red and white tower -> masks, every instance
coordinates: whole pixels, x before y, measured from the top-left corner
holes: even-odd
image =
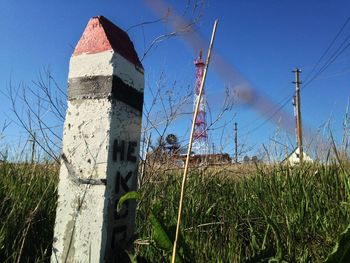
[[[203,88],[201,99],[197,116],[195,122],[194,138],[192,148],[195,154],[208,154],[208,143],[206,115],[206,99],[204,87]],[[194,97],[194,108],[198,99],[202,80],[204,72],[205,64],[202,60],[202,51],[200,51],[199,56],[194,62],[196,70],[196,79]]]

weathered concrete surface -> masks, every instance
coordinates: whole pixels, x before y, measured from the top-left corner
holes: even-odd
[[[134,57],[136,53],[131,42],[124,31],[119,38],[124,41],[122,48],[116,47],[116,43],[105,43],[109,35],[120,34],[120,29],[110,25],[105,18],[98,17],[90,20],[86,30],[77,47],[70,61],[69,82],[69,99],[64,128],[62,160],[58,190],[59,195],[54,236],[53,250],[51,262],[115,262],[121,248],[128,248],[132,240],[134,229],[135,203],[127,202],[120,213],[116,213],[116,205],[120,196],[129,191],[136,189],[137,169],[141,124],[144,79],[142,65]],[[81,42],[89,43],[84,46]],[[107,28],[102,26],[107,23]]]

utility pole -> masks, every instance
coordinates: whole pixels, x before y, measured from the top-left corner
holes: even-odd
[[[237,130],[237,122],[235,122],[235,124],[233,125],[235,125],[234,129],[235,139],[234,138],[235,142],[235,162],[237,165],[238,161],[238,145]]]
[[[302,128],[301,109],[300,90],[300,85],[301,83],[299,79],[299,74],[301,71],[297,68],[292,72],[296,74],[295,75],[296,81],[292,82],[297,85],[296,86],[295,105],[296,103],[296,116],[297,136],[297,140],[299,152],[299,156],[300,164],[304,163],[303,162],[303,154],[302,135]]]
[[[212,143],[212,153],[211,162],[215,162],[215,145],[216,144]]]
[[[298,137],[297,122],[297,115],[296,111],[297,113],[296,106],[296,97],[294,94],[292,100],[293,109],[295,124],[295,138],[297,146],[298,144]]]
[[[33,164],[35,159],[35,155],[36,141],[36,134],[35,131],[29,140],[32,144],[31,155],[31,164]]]

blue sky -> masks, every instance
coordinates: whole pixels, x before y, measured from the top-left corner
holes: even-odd
[[[215,17],[219,19],[219,23],[214,48],[219,53],[240,72],[241,76],[250,81],[255,89],[267,95],[272,100],[277,102],[294,92],[294,75],[290,72],[297,66],[302,69],[301,80],[306,77],[350,14],[350,3],[346,1],[271,1],[213,1],[208,0],[204,6],[202,18],[195,27],[208,43]],[[69,1],[65,0],[59,1],[7,1],[1,0],[0,13],[0,90],[6,91],[10,80],[16,85],[22,82],[31,85],[43,68],[49,67],[53,75],[62,88],[66,88],[69,58],[90,17],[102,14],[123,29],[145,21],[151,21],[159,18],[144,1]],[[336,134],[340,137],[341,123],[350,93],[350,47],[323,73],[302,91],[302,110],[304,123],[315,130],[330,118]],[[152,50],[143,61],[147,85],[153,85],[163,71],[165,78],[165,86],[177,81],[176,90],[180,94],[190,86],[194,86],[194,73],[193,60],[198,54],[180,35],[165,41]],[[234,117],[238,124],[241,142],[256,148],[263,143],[268,144],[276,128],[276,123],[268,122],[261,126],[265,120],[252,108],[247,105],[238,105],[222,118],[222,122],[229,121]],[[172,31],[170,25],[163,23],[156,23],[130,30],[129,34],[140,56],[155,37]],[[219,112],[226,81],[209,68],[206,90],[208,95],[208,102],[214,113]],[[233,122],[224,129],[212,131],[213,142],[219,146],[222,134],[229,140],[224,151],[233,152]],[[190,122],[190,117],[181,118],[168,132],[174,132],[181,136],[185,134]],[[1,117],[0,124],[8,117],[13,118],[9,109],[10,103],[4,98],[0,106]],[[16,141],[20,135],[17,125],[13,122],[7,130],[7,141]],[[185,10],[187,1],[167,1],[179,14]],[[350,34],[350,24],[348,24],[331,52]],[[292,106],[289,102],[284,109],[292,114]],[[149,100],[150,95],[146,93],[145,98]],[[186,17],[191,15],[191,9]],[[293,134],[290,139],[294,141]]]

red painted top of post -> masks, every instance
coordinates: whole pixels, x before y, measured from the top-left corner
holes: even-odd
[[[89,21],[85,29],[83,34],[75,48],[72,56],[76,56],[82,54],[93,54],[98,53],[109,50],[113,50],[137,66],[143,68],[141,63],[134,48],[133,44],[126,32],[121,29],[103,16],[96,17],[92,17]]]

